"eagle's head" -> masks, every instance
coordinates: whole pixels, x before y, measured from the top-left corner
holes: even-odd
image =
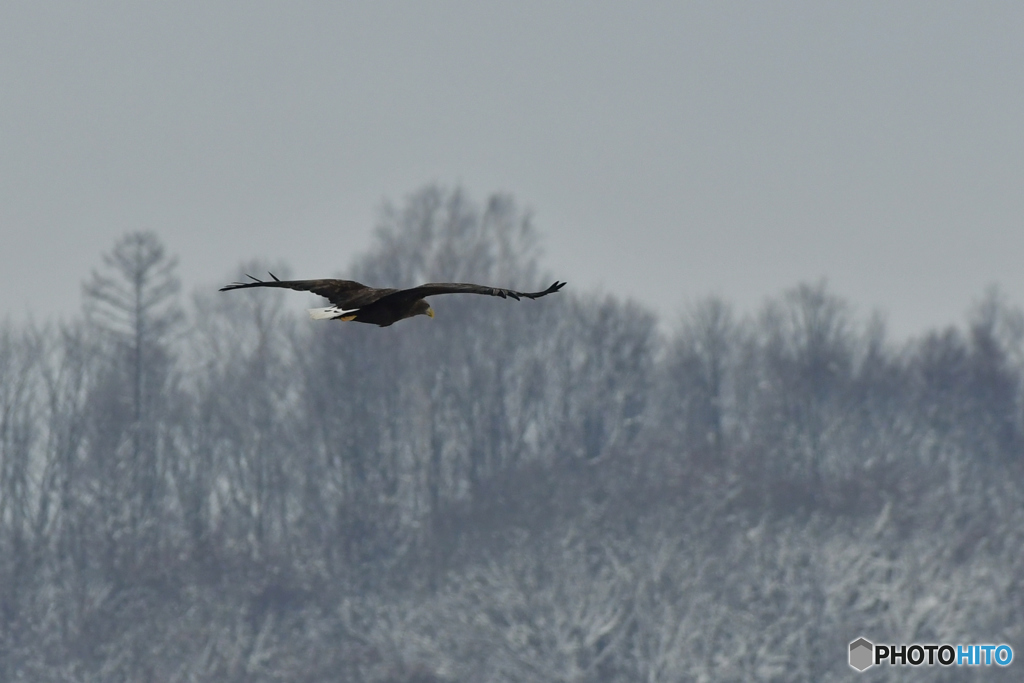
[[[434,311],[425,299],[421,299],[416,301],[411,310],[411,316],[420,315],[426,315],[432,318],[434,317]]]

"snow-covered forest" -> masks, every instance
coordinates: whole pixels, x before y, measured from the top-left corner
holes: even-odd
[[[381,683],[774,681],[991,680],[1019,679],[1019,662],[1008,667],[873,669],[858,675],[847,664],[848,643],[861,635],[875,642],[1007,643],[1024,654],[1024,317],[996,292],[982,293],[964,325],[894,342],[877,317],[861,314],[820,281],[769,294],[761,311],[741,317],[724,301],[708,297],[664,325],[638,303],[572,288],[535,302],[452,295],[435,299],[436,319],[414,318],[389,328],[309,321],[303,309],[321,300],[281,290],[215,291],[242,274],[317,277],[294,264],[247,262],[186,292],[158,235],[137,232],[116,243],[83,286],[84,309],[48,323],[0,326],[0,681]],[[340,274],[376,286],[408,286],[430,281],[469,281],[521,289],[546,286],[562,273],[544,260],[529,216],[507,195],[476,203],[462,191],[428,186],[382,213],[373,248]]]

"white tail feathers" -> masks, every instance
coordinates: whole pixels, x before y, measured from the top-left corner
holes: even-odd
[[[349,312],[332,305],[331,307],[307,309],[311,319],[315,320],[326,319],[333,319],[342,316]]]

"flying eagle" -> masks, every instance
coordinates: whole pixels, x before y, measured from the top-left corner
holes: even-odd
[[[524,292],[465,283],[431,283],[407,289],[372,288],[357,282],[337,279],[297,280],[281,280],[269,272],[273,281],[262,281],[247,274],[254,282],[242,283],[238,282],[222,287],[219,291],[259,287],[273,287],[312,292],[328,299],[333,305],[325,308],[309,309],[311,319],[331,319],[375,324],[382,327],[387,327],[398,321],[418,315],[434,316],[434,312],[424,297],[442,294],[461,293],[478,294],[517,299],[524,298],[536,299],[559,291],[566,283],[557,281],[545,290],[537,292]]]

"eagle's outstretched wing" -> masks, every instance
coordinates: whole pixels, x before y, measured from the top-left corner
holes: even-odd
[[[555,281],[549,288],[542,291],[534,292],[522,292],[514,290],[466,283],[431,283],[408,289],[401,290],[387,296],[394,298],[403,298],[418,299],[435,295],[457,293],[468,293],[495,296],[503,298],[512,298],[518,300],[522,298],[536,299],[558,291],[567,283]]]
[[[371,304],[388,295],[400,291],[395,289],[382,289],[372,288],[357,282],[336,279],[294,280],[280,280],[270,272],[273,281],[262,281],[247,274],[254,282],[244,283],[236,282],[221,288],[219,291],[259,287],[270,287],[285,288],[300,291],[307,291],[326,298],[340,309],[348,310],[360,308]]]

